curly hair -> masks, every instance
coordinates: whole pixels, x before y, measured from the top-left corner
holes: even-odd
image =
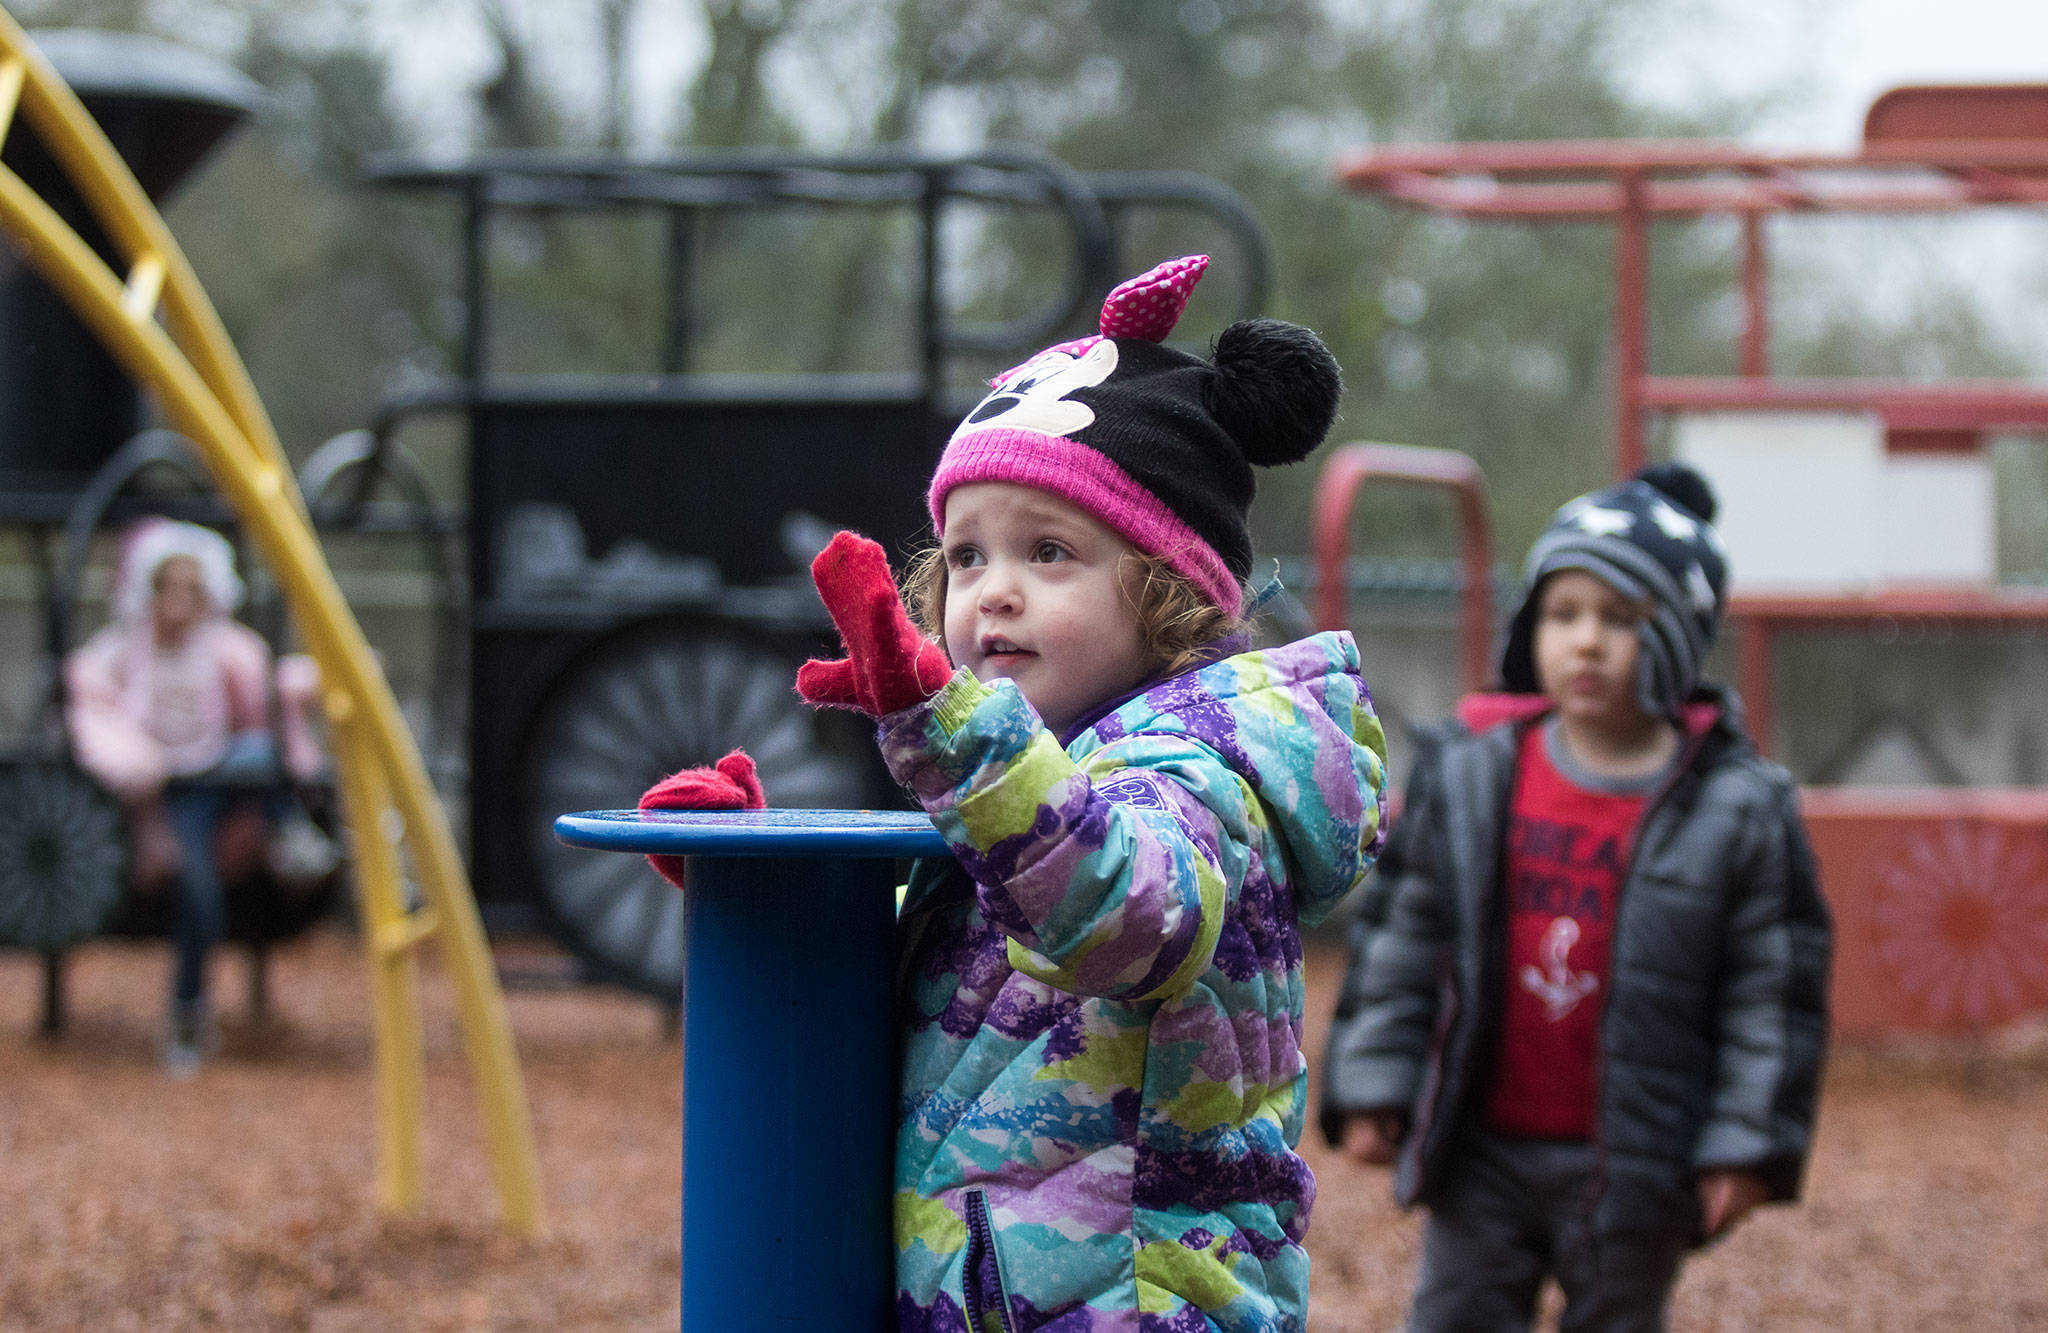
[[[1137,564],[1139,572],[1132,601],[1143,645],[1158,663],[1158,677],[1176,675],[1204,662],[1206,646],[1245,628],[1245,619],[1230,615],[1201,593],[1192,580],[1170,567],[1163,559],[1133,550],[1119,558]],[[943,644],[947,574],[943,549],[933,545],[913,558],[902,579],[904,600],[921,631]]]

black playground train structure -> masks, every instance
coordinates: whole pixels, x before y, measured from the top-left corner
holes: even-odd
[[[1125,225],[1150,210],[1191,212],[1233,252],[1243,313],[1263,299],[1270,267],[1264,235],[1241,199],[1207,178],[1171,173],[1080,173],[1041,153],[1007,149],[957,157],[890,152],[825,157],[733,152],[652,162],[503,154],[443,168],[390,162],[371,169],[374,184],[451,195],[461,214],[464,330],[457,374],[385,399],[361,449],[364,479],[386,467],[408,422],[452,412],[467,436],[466,504],[469,805],[473,877],[488,920],[528,907],[599,976],[668,999],[680,994],[681,899],[631,858],[591,857],[557,843],[550,825],[560,811],[618,806],[666,772],[746,747],[774,804],[830,808],[899,804],[861,723],[805,707],[790,688],[797,664],[831,645],[830,624],[808,580],[808,561],[838,527],[857,528],[902,554],[927,526],[920,493],[946,435],[975,397],[948,388],[960,358],[1029,352],[1070,330],[1118,278]],[[704,260],[692,239],[735,211],[897,211],[915,230],[908,367],[874,373],[738,375],[690,371],[691,279]],[[492,368],[488,234],[498,212],[653,210],[671,237],[659,364],[649,373],[508,375]],[[1032,210],[1064,233],[1065,271],[1042,306],[997,324],[953,320],[942,286],[949,209]]]
[[[623,805],[661,774],[746,747],[779,806],[856,807],[900,804],[859,719],[809,710],[790,688],[796,664],[831,645],[830,625],[808,581],[808,561],[838,527],[858,528],[901,555],[926,528],[920,491],[946,435],[976,394],[961,367],[1001,362],[1092,325],[1093,303],[1123,275],[1131,235],[1163,218],[1228,256],[1234,318],[1262,305],[1272,275],[1268,241],[1244,200],[1211,178],[1174,172],[1080,172],[1039,151],[1003,148],[953,156],[891,150],[829,156],[743,151],[658,159],[501,152],[453,164],[387,160],[369,166],[364,188],[411,192],[454,205],[460,340],[452,371],[386,392],[368,423],[312,449],[298,477],[320,532],[418,544],[434,588],[423,749],[468,838],[472,885],[493,929],[541,928],[581,961],[585,975],[676,1004],[682,985],[681,897],[633,858],[580,855],[551,837],[556,813]],[[79,591],[96,532],[148,512],[234,527],[177,437],[143,427],[136,389],[39,280],[19,265],[0,274],[0,522],[30,530],[41,573],[47,701],[0,777],[39,794],[41,817],[0,829],[0,945],[36,949],[48,960],[45,1026],[61,1023],[60,960],[66,948],[105,929],[161,930],[161,914],[122,891],[125,856],[64,856],[90,827],[104,846],[120,812],[70,758],[61,727],[61,658],[77,634]],[[718,258],[715,239],[737,215],[776,212],[807,218],[852,210],[895,217],[913,238],[893,282],[908,293],[903,367],[864,373],[719,374],[693,368],[693,338],[704,327],[695,289]],[[645,369],[624,373],[514,372],[494,365],[494,233],[525,218],[623,213],[652,216],[667,237],[656,342]],[[86,33],[46,48],[154,194],[168,192],[261,97],[229,69],[148,39]],[[1060,271],[1040,306],[992,323],[954,316],[949,241],[1011,214],[1054,236]],[[301,930],[335,905],[339,872],[309,893],[259,881],[230,887],[230,935],[256,949]],[[438,496],[407,435],[452,427],[461,444],[459,496]],[[274,598],[248,617],[282,647],[286,631]]]

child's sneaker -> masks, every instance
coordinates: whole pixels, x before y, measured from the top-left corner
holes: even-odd
[[[209,1016],[203,1004],[181,1005],[174,1008],[163,1059],[166,1071],[171,1077],[182,1080],[192,1077],[215,1048],[214,1034]]]

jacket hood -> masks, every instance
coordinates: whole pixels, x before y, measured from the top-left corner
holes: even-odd
[[[1166,731],[1189,735],[1210,747],[1259,797],[1260,811],[1282,845],[1301,923],[1314,926],[1363,879],[1378,854],[1386,823],[1386,740],[1360,672],[1356,644],[1348,632],[1325,632],[1278,647],[1241,652],[1146,689],[1091,725],[1073,747],[1077,756],[1129,733]]]
[[[115,573],[111,599],[114,618],[127,625],[146,626],[149,621],[156,573],[166,560],[181,556],[194,560],[208,599],[207,618],[223,618],[239,608],[245,595],[245,586],[236,571],[233,547],[218,532],[193,523],[154,517],[141,521],[125,535]]]

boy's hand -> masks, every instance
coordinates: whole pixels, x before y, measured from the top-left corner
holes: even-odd
[[[840,531],[811,564],[813,579],[848,652],[846,658],[833,661],[809,660],[798,670],[796,690],[810,705],[848,707],[878,719],[936,695],[953,673],[943,649],[923,637],[908,616],[888,566],[886,554],[877,543],[848,531]]]
[[[765,794],[751,758],[741,749],[735,749],[716,762],[715,766],[684,769],[654,784],[638,799],[639,810],[670,809],[721,810],[765,808]],[[676,887],[684,887],[685,858],[681,855],[648,855],[648,862]]]
[[[1770,1190],[1761,1177],[1745,1169],[1720,1169],[1702,1173],[1698,1181],[1705,1238],[1711,1240],[1723,1235],[1752,1210],[1768,1200]]]
[[[1405,1114],[1392,1110],[1352,1112],[1346,1120],[1340,1150],[1357,1162],[1368,1165],[1389,1165],[1395,1161],[1407,1127]]]

